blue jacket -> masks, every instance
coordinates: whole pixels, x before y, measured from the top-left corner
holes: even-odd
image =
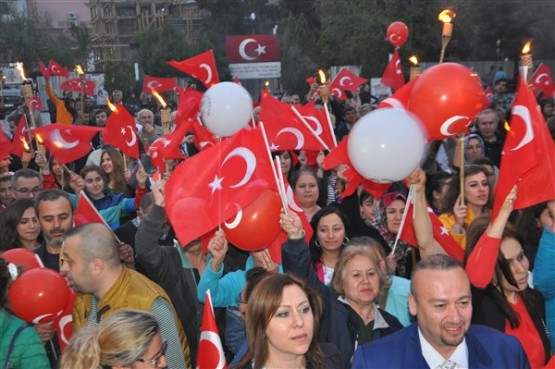
[[[417,322],[387,337],[359,347],[355,353],[352,364],[352,369],[389,369],[403,368],[422,369],[429,369],[428,365],[422,354],[421,349]],[[470,369],[489,368],[526,369],[530,368],[526,355],[517,339],[488,327],[477,325],[471,325],[465,337],[468,350],[468,362]]]
[[[535,264],[533,272],[533,278],[534,288],[542,293],[545,299],[546,319],[547,327],[551,337],[551,350],[555,352],[555,233],[551,232],[548,228],[545,228],[539,243],[538,249],[535,260]]]

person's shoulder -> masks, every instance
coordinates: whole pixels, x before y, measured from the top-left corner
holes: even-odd
[[[467,336],[472,338],[477,339],[483,342],[488,342],[488,345],[508,345],[517,347],[521,347],[519,341],[514,337],[487,326],[472,324],[467,332]]]

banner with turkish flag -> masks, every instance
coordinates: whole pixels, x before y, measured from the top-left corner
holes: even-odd
[[[54,60],[52,58],[49,62],[48,69],[49,76],[69,77],[69,71]]]
[[[0,130],[0,159],[4,159],[9,156],[12,152],[13,150],[13,146],[12,142],[3,130]]]
[[[89,79],[84,78],[82,82],[80,78],[73,78],[65,81],[60,84],[60,89],[67,91],[72,91],[80,93],[83,92],[89,96],[94,96],[95,92],[95,88],[96,86],[95,82]]]
[[[75,226],[83,224],[94,223],[98,223],[107,225],[105,221],[91,202],[85,193],[81,190],[77,206],[75,210],[74,220]]]
[[[453,238],[447,229],[435,214],[431,208],[427,205],[427,211],[432,224],[433,234],[433,238],[437,241],[447,254],[462,263],[464,258],[464,250]],[[400,239],[418,248],[413,222],[413,217],[414,207],[413,200],[409,198],[408,201],[408,207],[406,210],[406,217],[403,228],[400,235]]]
[[[209,231],[225,220],[234,216],[238,209],[243,208],[258,197],[265,188],[276,188],[270,160],[260,127],[253,129],[244,129],[224,141],[197,154],[182,163],[174,170],[165,187],[167,214],[181,244],[184,245]]]
[[[56,123],[40,127],[33,130],[33,134],[36,136],[40,135],[42,141],[50,152],[60,163],[65,164],[78,159],[89,153],[92,149],[91,142],[96,133],[104,129],[99,127],[79,126],[73,125],[69,126]]]
[[[540,64],[531,78],[532,84],[534,89],[542,93],[544,98],[552,98],[555,94],[555,85],[553,80],[551,74],[550,68],[544,64]]]
[[[202,82],[204,86],[208,88],[215,84],[219,83],[219,78],[213,51],[212,49],[195,56],[181,61],[172,60],[168,62],[169,65],[197,79]]]
[[[178,96],[178,102],[177,113],[175,119],[176,126],[185,122],[190,118],[196,118],[199,112],[200,108],[200,103],[202,99],[203,93],[194,89],[190,88],[184,88],[176,87],[176,92]]]
[[[176,126],[175,130],[157,139],[148,147],[147,151],[150,156],[153,163],[162,174],[165,170],[165,164],[164,160],[185,159],[185,156],[181,150],[181,143],[189,128],[185,125]]]
[[[522,209],[535,204],[555,198],[555,146],[534,95],[528,85],[521,77],[516,97],[512,105],[510,130],[507,134],[503,149],[498,181],[496,188],[493,214],[494,218],[514,185],[518,185],[518,195],[513,205],[513,209]]]
[[[205,296],[205,300],[199,344],[196,369],[227,369],[226,360],[215,317],[210,292],[208,289]]]
[[[399,56],[398,50],[395,50],[392,57],[383,73],[381,80],[381,84],[391,87],[395,91],[401,88],[405,83],[404,77]]]
[[[145,75],[143,83],[143,92],[147,93],[151,93],[153,90],[159,92],[172,91],[177,85],[177,78],[169,78],[157,77]]]
[[[106,127],[102,139],[106,144],[110,144],[118,148],[126,155],[130,157],[136,158],[140,157],[135,119],[121,103],[116,106],[116,110],[111,113],[106,123]]]
[[[313,150],[317,151],[325,149],[321,143],[316,139],[315,134],[308,129],[293,111],[291,105],[281,102],[272,96],[266,91],[261,91],[261,97],[259,121],[264,122],[267,136],[271,151]],[[320,123],[320,127],[324,130]]]
[[[275,35],[235,35],[231,36],[226,36],[226,53],[229,63],[254,63],[277,62],[281,61],[280,52],[280,47],[279,36]]]
[[[368,82],[368,79],[360,77],[350,71],[346,68],[342,68],[340,71],[331,83],[329,87],[331,92],[334,88],[338,88],[345,91],[350,91],[352,92],[357,91],[358,87],[363,84]]]

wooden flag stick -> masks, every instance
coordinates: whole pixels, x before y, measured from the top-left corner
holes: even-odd
[[[280,190],[279,192],[280,186],[279,178],[277,172],[277,171],[274,165],[269,147],[269,144],[265,130],[263,122],[259,122],[259,127],[260,125],[263,137],[263,138],[265,142],[266,151],[271,165],[273,174],[280,197],[282,202],[282,206],[284,207],[284,211],[287,211],[287,203],[286,198],[283,197],[284,193],[283,195]]]

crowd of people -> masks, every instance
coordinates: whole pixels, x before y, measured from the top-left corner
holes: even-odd
[[[495,79],[491,107],[479,113],[464,140],[457,136],[433,142],[425,162],[406,181],[394,183],[382,196],[376,198],[361,186],[353,195],[341,196],[347,185],[344,165],[326,171],[323,162],[328,152],[274,151],[301,212],[284,211],[276,220],[287,237],[281,251],[281,264],[275,261],[266,247],[248,253],[230,244],[221,230],[211,237],[204,253],[201,238],[181,246],[165,213],[165,186],[172,170],[154,178],[146,153],[138,160],[125,160],[120,150],[105,144],[100,133],[93,140],[91,154],[64,166],[49,154],[31,150],[20,160],[9,155],[0,159],[0,251],[22,248],[35,251],[45,266],[60,273],[77,295],[73,310],[73,336],[66,350],[61,350],[53,323],[27,324],[14,315],[7,301],[7,288],[16,271],[0,257],[0,365],[7,368],[194,368],[200,361],[201,328],[206,294],[209,290],[224,351],[220,363],[227,362],[230,368],[510,368],[547,368],[555,349],[555,199],[517,211],[512,208],[520,189],[513,188],[496,216],[492,217],[493,200],[513,95],[507,92],[506,78]],[[343,139],[361,116],[369,113],[377,101],[372,101],[366,85],[346,101],[331,100],[331,110],[337,141]],[[59,110],[50,118],[68,119],[71,123],[104,127],[110,112],[102,106],[70,106],[70,99],[58,99],[50,89],[51,106]],[[140,103],[124,104],[136,118],[141,150],[163,135],[156,104],[141,95]],[[434,237],[427,208],[438,216],[446,231],[465,252],[462,264],[448,255]],[[74,226],[75,209],[80,196],[87,196],[105,222]],[[399,239],[409,198],[409,185],[414,188],[414,229],[419,248]],[[553,99],[538,101],[555,140]],[[187,134],[180,148],[188,158],[199,151],[193,134]],[[22,110],[7,118],[9,135],[13,134]],[[283,95],[282,100],[290,105],[302,102],[299,95]],[[121,90],[113,91],[114,103],[123,102]],[[305,99],[318,98],[313,87]],[[85,112],[90,120],[79,121],[79,112]],[[309,223],[312,237],[305,237]]]

